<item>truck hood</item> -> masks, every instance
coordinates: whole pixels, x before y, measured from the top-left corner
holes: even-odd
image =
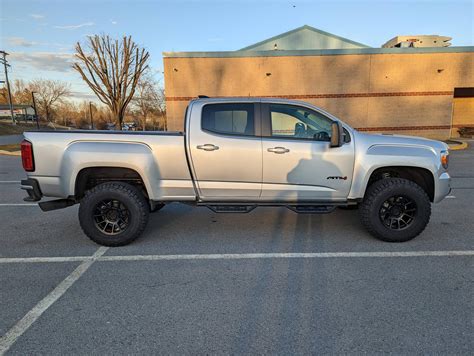
[[[367,142],[371,145],[383,144],[392,145],[400,145],[421,146],[433,148],[438,153],[445,150],[448,150],[448,145],[443,142],[420,137],[400,135],[370,134],[357,132],[358,136],[363,140]]]

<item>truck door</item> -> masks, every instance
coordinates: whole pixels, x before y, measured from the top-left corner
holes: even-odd
[[[345,200],[349,193],[352,180],[354,161],[354,144],[350,140],[349,132],[346,132],[346,142],[342,147],[330,148],[331,125],[332,120],[320,112],[296,105],[266,103],[262,102],[262,129],[263,179],[261,199],[265,200],[288,201],[304,201]]]
[[[249,102],[214,102],[208,103],[204,102],[196,102],[192,107],[190,116],[188,120],[188,152],[190,152],[191,163],[200,196],[204,200],[232,200],[236,201],[255,200],[260,196],[262,177],[262,143],[260,135],[259,103]]]

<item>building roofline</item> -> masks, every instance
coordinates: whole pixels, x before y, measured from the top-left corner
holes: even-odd
[[[200,52],[163,52],[163,58],[230,58],[234,57],[238,58],[243,57],[271,57],[294,56],[313,56],[336,55],[379,54],[412,54],[435,53],[467,53],[474,52],[474,46],[458,46],[454,47],[444,47],[402,48],[363,48],[341,49],[306,50],[281,50],[259,51],[242,51]]]
[[[251,45],[244,47],[238,51],[247,51],[259,46],[270,41],[274,41],[286,36],[305,29],[327,36],[346,42],[350,43],[354,45],[359,46],[366,48],[370,48],[370,46],[354,41],[344,37],[338,36],[334,34],[312,27],[308,25],[304,25],[294,29],[272,37],[261,41]]]

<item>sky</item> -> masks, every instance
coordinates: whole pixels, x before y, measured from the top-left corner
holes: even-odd
[[[452,46],[474,46],[474,0],[433,0],[395,1],[373,0],[357,1],[349,0],[303,1],[263,0],[222,1],[94,0],[0,0],[0,49],[9,52],[10,80],[22,79],[27,81],[38,78],[62,80],[70,83],[74,97],[78,100],[95,100],[94,96],[76,72],[71,69],[75,42],[84,42],[90,34],[108,34],[115,37],[131,35],[134,41],[148,50],[151,58],[150,64],[159,79],[162,83],[162,52],[179,51],[233,51],[306,24],[319,29],[375,47],[379,47],[395,35],[436,34],[452,37]],[[3,81],[3,72],[0,77]]]

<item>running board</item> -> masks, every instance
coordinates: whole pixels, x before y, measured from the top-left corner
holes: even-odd
[[[330,213],[335,210],[336,206],[314,205],[287,205],[287,208],[299,214],[325,214]]]
[[[216,213],[246,213],[250,212],[261,204],[228,204],[202,204],[211,210]],[[266,205],[269,206],[280,206],[285,207],[297,213],[304,214],[323,214],[330,213],[336,209],[336,205]]]
[[[251,211],[257,207],[257,205],[230,205],[224,204],[222,205],[206,205],[209,209],[216,213],[247,213]]]

